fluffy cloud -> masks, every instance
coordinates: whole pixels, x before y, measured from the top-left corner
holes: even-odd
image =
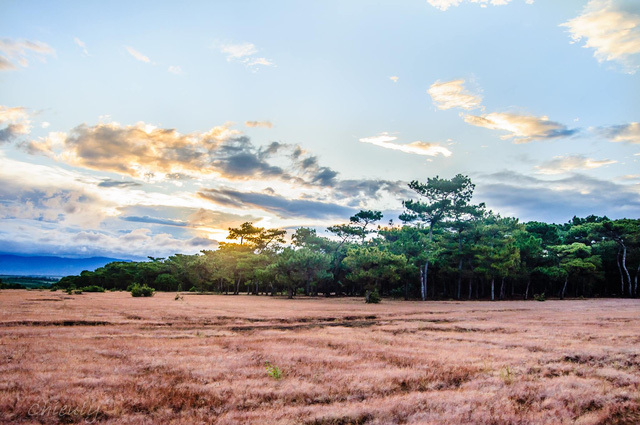
[[[233,61],[242,63],[249,67],[255,67],[259,65],[264,66],[276,66],[273,62],[263,57],[257,57],[258,49],[253,43],[245,42],[242,43],[217,43],[215,47],[217,47],[219,51],[226,55],[227,61],[231,62]]]
[[[505,139],[512,139],[517,143],[526,143],[534,140],[549,139],[571,136],[578,131],[574,129],[569,129],[561,123],[551,121],[545,116],[539,117],[512,113],[494,112],[489,114],[473,115],[469,114],[463,115],[465,121],[469,124],[494,130],[501,130],[509,133],[500,138]],[[467,92],[464,86],[464,80],[461,79],[443,82],[437,81],[429,87],[428,92],[439,109],[445,110],[453,108],[468,110],[479,108],[484,111],[481,96]]]
[[[245,126],[248,127],[253,128],[257,127],[268,128],[272,128],[273,124],[269,121],[245,121]]]
[[[456,7],[460,5],[465,0],[426,0],[430,5],[435,7],[443,11],[445,11],[451,7]],[[501,5],[506,5],[512,1],[510,0],[468,0],[469,3],[473,3],[478,4],[482,7],[487,7],[487,5],[492,5],[496,6]],[[535,0],[524,0],[528,4],[532,4]]]
[[[442,110],[454,108],[459,108],[467,110],[471,110],[481,107],[482,97],[478,95],[472,94],[466,91],[464,87],[465,80],[461,79],[443,82],[437,81],[431,85],[427,92],[432,98],[437,107]]]
[[[183,72],[180,66],[169,66],[168,68],[168,72],[169,72],[176,75],[181,75]]]
[[[69,164],[102,171],[109,171],[140,178],[163,177],[174,175],[197,175],[215,173],[225,173],[238,174],[243,171],[238,169],[239,156],[244,159],[257,156],[243,139],[232,139],[240,133],[225,125],[212,128],[208,132],[183,135],[173,129],[161,129],[144,123],[128,126],[122,126],[117,123],[101,123],[94,126],[81,125],[74,128],[68,133],[50,133],[47,137],[31,141],[27,146],[30,153],[42,153]],[[266,172],[269,167],[255,158],[253,162],[249,161],[244,164],[245,169],[262,167]]]
[[[640,184],[621,184],[606,180],[601,180],[581,174],[574,174],[558,179],[541,179],[510,171],[478,176],[475,180],[477,187],[474,198],[478,202],[486,202],[489,208],[497,209],[507,215],[512,215],[525,220],[535,220],[560,223],[570,220],[573,215],[586,216],[591,214],[606,215],[611,218],[636,217],[640,207]]]
[[[636,144],[640,144],[640,123],[636,122],[634,122],[627,124],[614,126],[596,129],[597,132],[614,142],[622,142]]]
[[[389,79],[395,83],[397,83],[399,81],[399,77],[397,76],[390,76]]]
[[[561,25],[568,28],[574,43],[585,40],[584,47],[594,49],[594,56],[599,62],[608,61],[614,61],[620,63],[628,73],[635,73],[638,68],[637,56],[640,52],[640,8],[637,3],[625,2],[617,0],[591,0],[585,7],[581,15]]]
[[[535,167],[540,174],[559,174],[571,172],[577,170],[586,170],[593,169],[616,163],[618,161],[605,159],[603,160],[597,160],[586,157],[582,155],[575,155],[573,156],[558,156]]]
[[[22,144],[30,154],[43,154],[61,162],[93,170],[118,173],[122,175],[157,182],[164,180],[180,180],[196,178],[219,177],[229,181],[276,180],[312,189],[328,190],[336,196],[350,196],[356,203],[366,196],[376,200],[383,191],[394,194],[403,192],[402,183],[383,180],[340,180],[335,170],[320,164],[317,157],[306,152],[300,146],[276,142],[257,148],[250,139],[228,125],[218,126],[206,132],[182,134],[174,129],[162,129],[143,123],[127,126],[111,122],[90,126],[83,124],[67,132],[51,132],[48,136]],[[103,179],[92,183],[103,188],[125,188],[139,185],[134,182]],[[410,144],[409,149],[424,154],[430,149],[436,155],[437,147],[424,144]]]
[[[24,107],[9,107],[0,105],[0,143],[12,141],[19,136],[29,134],[31,126],[29,115]]]
[[[5,38],[0,40],[0,71],[17,69],[18,66],[27,67],[29,63],[29,58],[33,56],[44,62],[47,56],[55,55],[55,50],[45,43],[39,41],[21,40],[14,40]]]
[[[299,217],[321,219],[335,217],[347,217],[355,213],[354,209],[335,204],[301,199],[289,199],[281,196],[255,192],[243,192],[231,189],[212,189],[203,190],[197,193],[201,197],[222,206],[238,208],[251,208],[258,209],[272,213],[279,217],[284,218]]]
[[[546,116],[540,117],[529,115],[522,115],[510,113],[490,113],[479,116],[467,115],[463,119],[469,124],[494,130],[506,131],[509,133],[501,137],[503,139],[513,139],[515,143],[526,143],[536,140],[552,139],[571,136],[578,131],[574,129],[569,129],[565,126],[557,122],[551,121]]]
[[[451,156],[451,151],[437,143],[432,143],[417,141],[407,144],[402,144],[394,143],[398,138],[387,133],[383,133],[377,136],[359,139],[360,142],[372,144],[383,148],[401,151],[401,152],[419,155],[430,156],[434,156],[441,155],[447,157]]]
[[[140,61],[147,63],[151,62],[149,58],[145,55],[141,53],[133,48],[129,46],[125,46],[125,48],[129,54],[137,60]]]

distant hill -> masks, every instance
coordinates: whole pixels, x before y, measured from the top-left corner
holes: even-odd
[[[30,276],[54,276],[61,277],[69,275],[78,275],[84,270],[88,270],[92,271],[109,263],[115,261],[129,261],[119,259],[103,257],[79,258],[69,258],[50,256],[25,256],[6,254],[0,254],[0,274]]]

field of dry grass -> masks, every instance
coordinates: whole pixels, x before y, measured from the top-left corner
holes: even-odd
[[[185,295],[183,300],[174,300],[175,294],[159,293],[153,298],[133,298],[127,293],[99,293],[76,295],[52,292],[4,290],[0,294],[0,423],[139,423],[373,424],[640,424],[640,300],[600,300],[528,302],[407,302],[386,300],[380,305],[366,305],[359,299],[285,299],[249,296],[211,296]]]

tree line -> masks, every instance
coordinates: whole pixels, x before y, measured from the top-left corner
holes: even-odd
[[[190,291],[235,294],[243,292],[256,295],[363,296],[370,302],[382,295],[408,299],[520,299],[552,297],[638,297],[638,275],[640,271],[640,219],[611,219],[593,215],[583,218],[575,217],[565,224],[553,224],[536,221],[521,223],[517,218],[503,217],[472,201],[474,186],[468,176],[459,174],[451,179],[435,177],[423,182],[413,181],[408,185],[415,193],[415,199],[405,200],[399,224],[380,225],[383,215],[380,211],[363,210],[351,217],[348,223],[328,227],[329,238],[319,234],[315,229],[300,226],[287,241],[285,230],[260,228],[249,221],[236,228],[230,228],[228,239],[236,242],[221,242],[217,250],[204,250],[194,255],[176,254],[167,258],[154,258],[141,262],[112,262],[96,270],[62,278],[56,285],[61,288],[99,286],[108,289],[123,290],[132,285],[145,285],[160,291]]]

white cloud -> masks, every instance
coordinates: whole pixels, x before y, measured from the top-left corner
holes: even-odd
[[[241,43],[216,43],[215,47],[226,56],[227,61],[231,62],[233,61],[243,63],[246,67],[254,68],[257,66],[275,66],[275,63],[264,57],[258,57],[257,54],[259,51],[253,43],[245,42]]]
[[[437,143],[432,143],[417,141],[407,144],[402,144],[394,143],[398,138],[387,133],[381,133],[381,135],[359,139],[360,142],[372,144],[387,149],[397,150],[406,153],[427,156],[434,156],[441,155],[447,157],[451,156],[451,151]]]
[[[228,44],[220,46],[220,52],[227,54],[227,60],[230,61],[237,59],[241,59],[256,54],[258,51],[253,43],[244,42],[246,43],[234,44]]]
[[[82,49],[83,53],[87,56],[89,56],[88,49],[87,51],[86,45],[83,41],[76,37],[74,37],[74,41],[76,45],[77,45]]]
[[[545,174],[549,175],[566,173],[578,170],[588,170],[598,168],[603,166],[617,163],[617,161],[608,159],[598,160],[588,158],[582,155],[574,155],[572,156],[558,156],[535,167],[540,174]]]
[[[439,9],[445,11],[451,7],[457,7],[466,0],[427,0],[430,5]],[[483,8],[487,7],[487,5],[497,6],[510,4],[511,0],[467,0],[469,3],[473,3],[478,4]],[[525,3],[529,4],[533,4],[535,0],[525,0]]]
[[[169,66],[168,68],[168,72],[173,73],[171,74],[179,75],[183,73],[183,72],[180,66]]]
[[[45,43],[39,41],[21,40],[14,40],[6,38],[0,40],[0,71],[17,69],[18,66],[27,67],[29,63],[28,58],[33,55],[45,63],[46,56],[52,55],[55,56],[55,50]]]
[[[464,86],[465,80],[461,79],[443,82],[437,81],[431,85],[427,92],[432,98],[437,107],[442,110],[454,108],[459,108],[469,110],[481,107],[482,97],[471,93],[467,92]]]
[[[147,63],[151,62],[149,58],[143,54],[133,48],[129,46],[125,46],[125,48],[131,56],[132,56],[137,60]]]
[[[640,52],[640,15],[637,1],[632,10],[628,7],[629,3],[618,0],[591,0],[585,7],[581,15],[560,25],[568,28],[574,43],[585,40],[584,47],[594,49],[594,56],[599,62],[614,61],[621,64],[626,72],[633,74],[639,68],[637,56]]]
[[[549,120],[547,116],[538,117],[530,115],[522,115],[510,113],[490,113],[479,116],[469,115],[464,115],[464,120],[469,124],[494,130],[500,130],[509,132],[500,139],[509,139],[513,138],[515,143],[526,143],[534,140],[549,139],[563,137],[567,137],[576,133],[576,130],[569,129],[562,124]]]
[[[390,76],[389,79],[395,83],[397,83],[399,79],[399,77],[397,76]]]

